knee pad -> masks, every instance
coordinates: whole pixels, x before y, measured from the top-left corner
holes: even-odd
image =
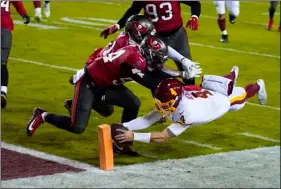
[[[110,105],[109,105],[106,110],[100,113],[102,116],[107,117],[111,116],[113,114],[114,110],[114,106]]]

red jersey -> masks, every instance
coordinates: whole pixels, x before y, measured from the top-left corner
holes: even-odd
[[[11,31],[15,28],[14,27],[13,21],[11,16],[10,7],[11,2],[16,9],[18,13],[22,16],[26,14],[26,11],[21,1],[1,1],[1,28],[5,28]]]
[[[144,71],[146,67],[146,61],[140,52],[138,46],[134,45],[130,45],[120,49],[115,52],[107,54],[107,56],[100,57],[96,58],[93,62],[87,65],[87,72],[96,85],[100,87],[108,87],[114,85],[120,84],[130,80],[131,73],[121,67],[126,64],[130,66],[131,70],[135,68],[136,70]],[[122,82],[120,83],[120,78]]]
[[[141,1],[143,9],[144,9],[144,14],[150,17],[152,22],[153,22],[157,33],[165,33],[173,31],[181,27],[183,23],[181,15],[181,11],[180,2],[176,1]]]
[[[106,47],[97,49],[93,52],[86,62],[86,64],[90,64],[92,62],[97,58],[99,57],[106,56],[110,53],[116,52],[118,50],[124,47],[130,45],[132,45],[137,44],[134,41],[130,40],[128,36],[123,32],[115,39],[115,40],[110,42]]]

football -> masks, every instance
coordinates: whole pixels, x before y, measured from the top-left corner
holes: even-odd
[[[111,124],[111,136],[113,141],[118,148],[123,149],[123,147],[128,147],[133,145],[133,141],[121,143],[118,142],[115,138],[116,134],[117,135],[121,133],[117,131],[117,129],[124,130],[128,131],[128,129],[121,124]]]

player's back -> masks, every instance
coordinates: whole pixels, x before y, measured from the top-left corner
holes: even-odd
[[[129,77],[129,73],[125,73],[121,70],[121,66],[124,64],[129,64],[133,67],[142,70],[144,70],[146,66],[146,62],[139,50],[139,47],[135,45],[130,45],[120,49],[115,52],[107,54],[107,56],[99,57],[96,59],[90,64],[87,67],[88,72],[90,76],[96,84],[102,87],[107,87],[115,84],[115,80],[119,79],[120,78],[124,78]]]
[[[117,51],[122,48],[131,44],[133,44],[132,40],[130,40],[128,36],[123,32],[122,33],[118,35],[114,41],[112,41],[109,43],[103,48],[96,49],[91,55],[86,62],[86,64],[89,64],[93,62],[96,58],[106,56],[110,53],[113,53]]]
[[[183,22],[182,20],[180,2],[176,1],[142,1],[142,5],[144,9],[144,14],[150,17],[155,26],[157,33],[162,33],[171,32],[181,27]]]
[[[172,116],[173,121],[178,122],[185,121],[185,124],[195,125],[202,124],[212,121],[220,117],[229,111],[230,106],[230,102],[227,96],[223,95],[219,93],[203,89],[199,89],[193,90],[191,85],[184,90],[183,96],[178,106],[176,112]]]
[[[10,16],[10,3],[12,2],[8,1],[1,1],[1,18],[4,16]]]

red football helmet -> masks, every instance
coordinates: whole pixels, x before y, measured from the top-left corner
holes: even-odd
[[[170,78],[164,80],[159,83],[155,91],[154,96],[154,102],[159,112],[165,117],[166,117],[175,112],[176,108],[178,105],[180,100],[181,100],[184,89],[184,84],[178,80],[174,78]]]

